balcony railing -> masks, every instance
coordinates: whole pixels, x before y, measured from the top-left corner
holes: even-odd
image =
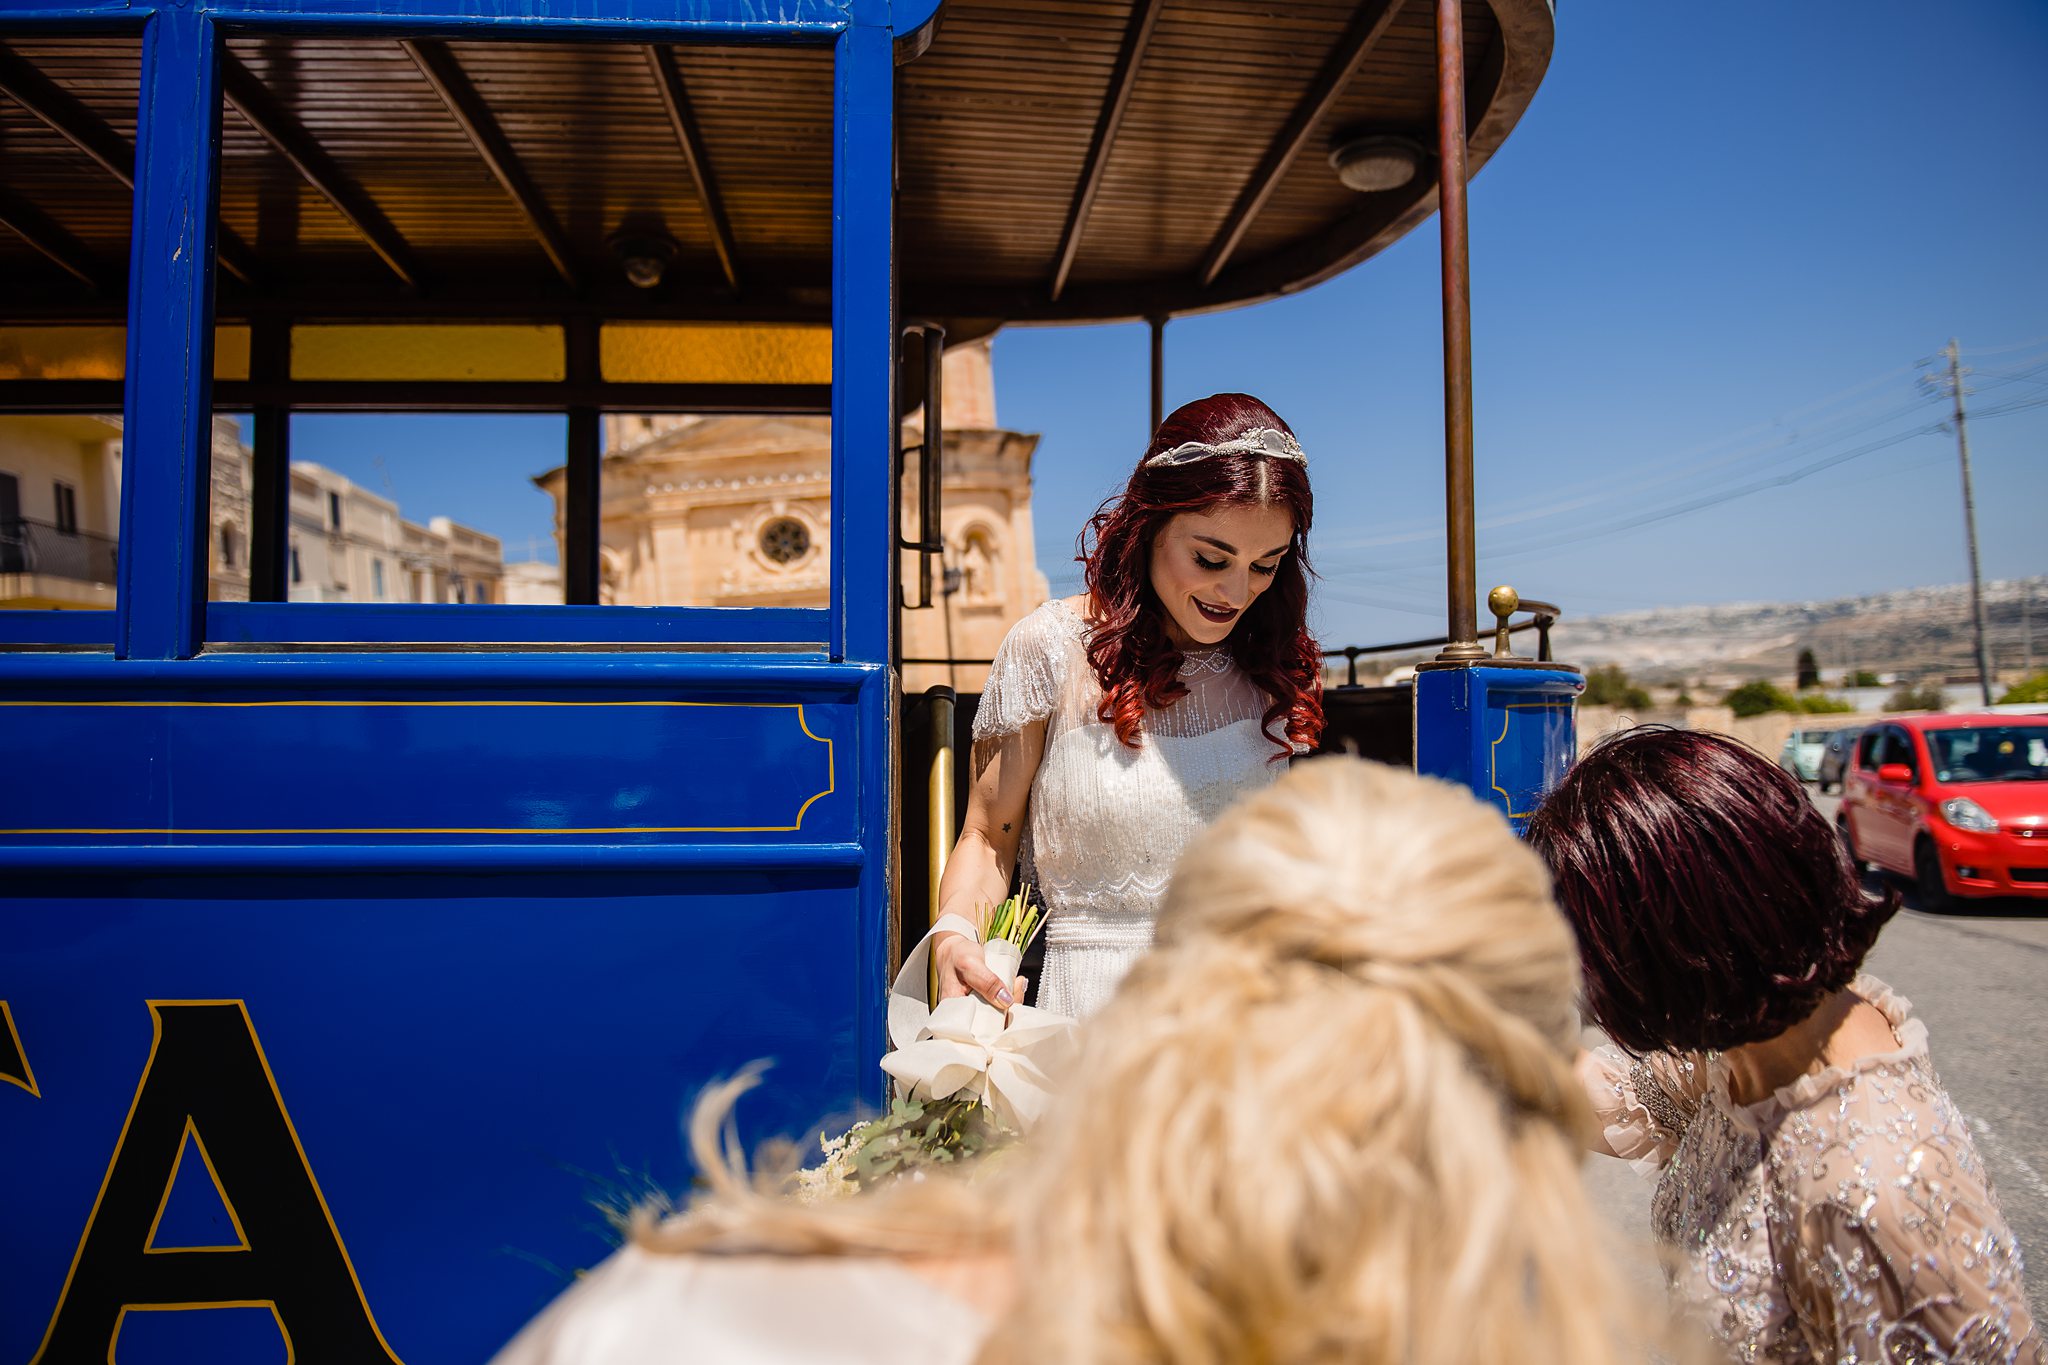
[[[111,584],[115,580],[117,539],[78,531],[65,531],[51,523],[22,518],[0,521],[0,574],[36,574],[83,582]]]

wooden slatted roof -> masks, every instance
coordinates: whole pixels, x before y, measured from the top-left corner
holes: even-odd
[[[829,306],[831,58],[822,48],[676,46],[660,53],[628,44],[453,41],[411,51],[397,40],[237,34],[228,39],[230,100],[223,114],[220,218],[241,269],[222,275],[220,316],[443,318],[596,313],[614,317],[821,319]],[[928,50],[900,69],[900,255],[904,313],[976,322],[1123,318],[1219,308],[1307,286],[1371,255],[1434,211],[1433,162],[1406,188],[1362,195],[1340,185],[1326,158],[1338,130],[1365,126],[1433,145],[1434,51],[1428,0],[948,0]],[[10,34],[0,28],[0,297],[13,317],[118,316],[127,255],[129,189],[85,148],[133,144],[139,53],[136,39]],[[1474,165],[1498,148],[1535,93],[1553,41],[1549,0],[1465,0]],[[627,283],[613,241],[633,235],[673,238],[676,253],[658,289]],[[713,215],[730,225],[731,262],[721,261]],[[664,100],[663,65],[678,77],[681,103]],[[1092,149],[1098,168],[1091,195],[1077,202]],[[1077,235],[1060,288],[1063,233]],[[1350,73],[1319,90],[1333,59]],[[692,144],[709,164],[693,175]]]

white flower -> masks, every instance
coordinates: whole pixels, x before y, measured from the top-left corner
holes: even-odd
[[[987,1105],[997,1122],[1023,1133],[1041,1116],[1053,1093],[1055,1079],[1076,1050],[1076,1019],[1023,1005],[1013,1007],[1006,1022],[1003,1013],[973,996],[944,1000],[915,1032],[914,1038],[883,1058],[881,1064],[911,1098],[938,1100],[965,1093]],[[909,1029],[892,1026],[892,1033],[901,1041]],[[891,1025],[908,1025],[909,1019],[898,1018]]]

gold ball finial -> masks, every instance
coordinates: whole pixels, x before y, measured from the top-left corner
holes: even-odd
[[[1496,620],[1494,658],[1512,658],[1510,643],[1510,618],[1520,605],[1519,594],[1509,585],[1501,585],[1493,588],[1488,594],[1487,603]]]

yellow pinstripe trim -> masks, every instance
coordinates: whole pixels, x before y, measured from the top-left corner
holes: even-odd
[[[23,1089],[32,1096],[40,1098],[40,1093],[7,1000],[0,1000],[0,1019],[13,1043],[16,1055],[20,1058],[24,1074],[20,1077],[0,1073],[0,1080]]]
[[[192,1117],[188,1115],[179,1142],[178,1150],[158,1208],[145,1237],[144,1254],[181,1254],[187,1252],[225,1252],[248,1251],[250,1247],[239,1215],[228,1196]],[[156,1245],[157,1234],[182,1167],[187,1138],[191,1139],[210,1178],[215,1193],[227,1213],[238,1242],[232,1245],[161,1247]]]
[[[1519,710],[1552,711],[1570,711],[1574,703],[1568,700],[1563,702],[1511,703],[1503,706],[1503,726],[1500,734],[1489,746],[1489,780],[1491,790],[1499,794],[1510,818],[1520,819],[1531,815],[1534,811],[1516,811],[1513,807],[1513,797],[1498,782],[1498,748],[1506,740],[1512,717],[1510,713]]]
[[[668,701],[567,702],[557,701],[354,701],[298,700],[235,702],[189,701],[72,701],[0,700],[0,707],[29,708],[71,708],[91,706],[126,708],[208,707],[229,708],[294,707],[655,707],[793,710],[806,737],[827,747],[828,786],[803,802],[790,826],[453,827],[243,827],[239,828],[49,827],[0,830],[3,835],[440,835],[611,835],[628,834],[800,832],[805,815],[814,803],[836,793],[836,748],[833,739],[818,736],[809,729],[803,703],[745,703]]]

